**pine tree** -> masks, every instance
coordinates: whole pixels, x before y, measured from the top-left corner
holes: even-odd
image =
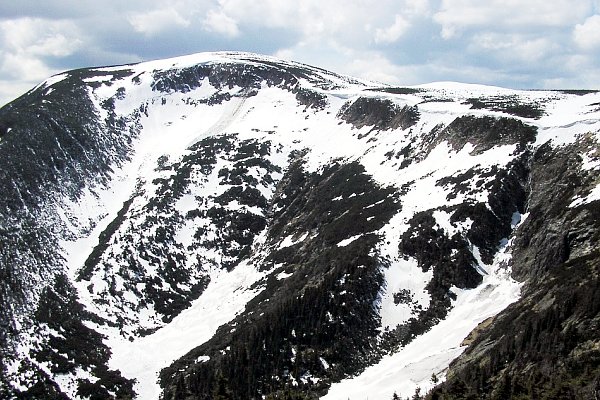
[[[232,397],[230,389],[228,387],[228,382],[226,378],[220,373],[217,378],[217,382],[213,391],[213,400],[231,400]]]
[[[421,400],[424,398],[421,395],[421,388],[419,387],[418,386],[415,390],[415,392],[412,398],[412,400]]]

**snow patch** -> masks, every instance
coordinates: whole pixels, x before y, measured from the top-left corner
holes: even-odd
[[[219,326],[229,321],[244,310],[245,304],[263,290],[262,288],[248,289],[266,274],[257,271],[253,265],[243,262],[231,272],[215,271],[209,285],[200,297],[187,309],[183,311],[167,325],[148,336],[137,338],[131,342],[114,333],[107,339],[107,343],[112,350],[112,356],[109,363],[110,367],[121,371],[125,377],[137,379],[135,387],[139,399],[159,399],[160,389],[157,381],[160,370],[187,353],[191,349],[200,345],[212,337]]]
[[[359,234],[343,240],[336,244],[337,247],[345,247],[347,246],[362,236],[363,236],[363,234]]]
[[[287,273],[284,271],[280,273],[275,277],[279,280],[285,279],[293,275],[293,273]]]
[[[425,309],[429,306],[430,297],[425,288],[433,276],[433,268],[427,272],[423,272],[418,266],[416,260],[412,259],[401,259],[393,261],[387,268],[383,269],[384,279],[385,284],[379,299],[379,304],[382,328],[388,328],[392,329],[401,324],[406,322],[415,315],[415,306],[418,305]],[[397,302],[394,294],[404,293],[404,298],[409,297],[403,302]]]
[[[110,81],[113,79],[113,75],[97,75],[99,76],[95,76],[83,79],[84,82],[88,83],[99,82],[103,82]]]
[[[302,242],[308,237],[309,233],[305,231],[305,233],[299,236],[296,235],[298,234],[292,234],[285,237],[281,242],[278,247],[278,249],[282,249],[288,247],[290,247]]]
[[[574,208],[578,207],[582,205],[591,203],[591,202],[600,200],[600,185],[599,183],[587,196],[583,197],[578,196],[573,199],[569,206],[570,208]]]
[[[39,85],[34,88],[33,90],[34,90],[40,87],[49,87],[68,78],[70,74],[66,73],[62,73],[55,75],[47,79]]]

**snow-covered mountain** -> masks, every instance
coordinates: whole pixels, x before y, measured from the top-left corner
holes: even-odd
[[[305,65],[247,53],[207,53],[133,65],[75,70],[52,77],[0,110],[0,343],[1,347],[0,398],[278,399],[353,399],[405,397],[431,390],[431,398],[507,398],[513,397],[590,398],[600,391],[599,285],[600,237],[600,92],[521,91],[444,82],[415,87],[391,87],[346,77]]]

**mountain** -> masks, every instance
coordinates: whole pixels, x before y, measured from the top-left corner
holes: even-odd
[[[8,399],[260,399],[387,399],[427,394],[429,399],[588,398],[600,396],[600,295],[598,281],[600,262],[600,93],[593,91],[521,91],[444,82],[414,87],[393,87],[351,78],[306,65],[248,53],[205,53],[185,57],[131,65],[73,70],[54,76],[0,110],[0,397]]]

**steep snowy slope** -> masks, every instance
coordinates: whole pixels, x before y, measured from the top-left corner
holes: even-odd
[[[528,261],[542,244],[535,241],[529,255],[523,234],[543,222],[544,211],[537,210],[542,155],[564,151],[572,163],[571,189],[557,206],[592,214],[599,199],[597,137],[600,127],[600,94],[521,91],[446,83],[409,88],[382,87],[300,64],[244,53],[210,53],[128,66],[76,70],[53,77],[0,111],[0,166],[3,192],[0,234],[2,261],[2,369],[0,394],[5,397],[80,398],[214,398],[355,398],[405,396],[432,386],[432,374],[442,381],[449,365],[474,339],[465,339],[476,326],[478,332],[509,304],[526,302],[534,278]],[[578,238],[578,257],[595,257],[596,233]]]

